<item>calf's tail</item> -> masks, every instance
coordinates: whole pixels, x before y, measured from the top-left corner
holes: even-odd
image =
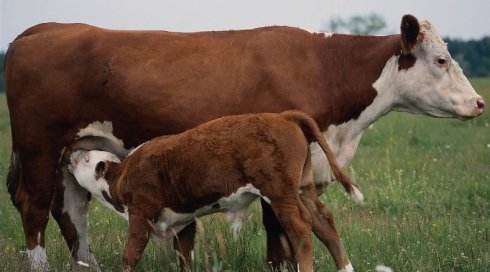
[[[362,193],[357,186],[351,180],[348,176],[343,173],[339,166],[335,156],[329,146],[322,134],[315,120],[305,113],[298,111],[286,111],[280,114],[288,120],[294,122],[300,126],[303,132],[309,141],[317,141],[326,156],[330,166],[334,175],[337,180],[351,196],[356,202],[363,203],[364,197]]]

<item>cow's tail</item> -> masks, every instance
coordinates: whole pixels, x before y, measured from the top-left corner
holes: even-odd
[[[329,146],[322,134],[315,120],[306,114],[300,111],[286,111],[280,114],[285,117],[285,118],[298,124],[309,141],[317,141],[326,156],[333,173],[338,182],[340,182],[345,189],[351,196],[356,202],[362,203],[364,199],[363,193],[359,190],[358,186],[354,184],[348,176],[343,173],[339,166],[335,156]]]
[[[12,151],[11,155],[11,159],[10,164],[7,175],[7,179],[6,183],[8,192],[9,192],[12,203],[16,206],[16,194],[22,171],[21,170],[21,162],[20,162],[18,153]]]
[[[12,202],[16,207],[16,193],[19,186],[22,173],[21,160],[20,162],[19,153],[15,151],[14,145],[13,141],[15,136],[13,126],[12,114],[10,114],[11,131],[12,145],[12,149],[11,153],[10,164],[7,175],[6,184]],[[4,57],[3,67],[5,74],[5,92],[8,98],[9,91],[13,91],[8,88],[8,76],[9,70],[7,66],[8,61],[14,49],[12,42],[8,48]]]

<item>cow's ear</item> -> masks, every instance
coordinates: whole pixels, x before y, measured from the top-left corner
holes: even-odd
[[[400,29],[401,27],[401,43],[403,54],[409,54],[413,47],[417,44],[420,28],[419,22],[418,22],[417,18],[412,15],[404,15],[402,18],[401,24]]]
[[[98,162],[95,168],[95,179],[97,180],[102,177],[105,177],[106,174],[108,169],[108,163],[105,161],[101,161],[99,162]]]

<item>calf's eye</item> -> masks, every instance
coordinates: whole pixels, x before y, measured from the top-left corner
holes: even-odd
[[[438,58],[437,60],[438,64],[443,65],[446,63],[446,59],[442,58]]]

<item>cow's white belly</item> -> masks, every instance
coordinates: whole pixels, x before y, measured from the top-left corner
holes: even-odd
[[[324,132],[324,138],[328,143],[334,154],[340,167],[344,167],[350,163],[358,147],[363,131],[362,129],[359,129],[359,124],[354,120],[338,125],[330,125],[327,131]],[[312,143],[310,146],[314,181],[318,190],[322,191],[327,185],[335,180],[335,178],[332,173],[329,163],[323,151],[317,143]]]

